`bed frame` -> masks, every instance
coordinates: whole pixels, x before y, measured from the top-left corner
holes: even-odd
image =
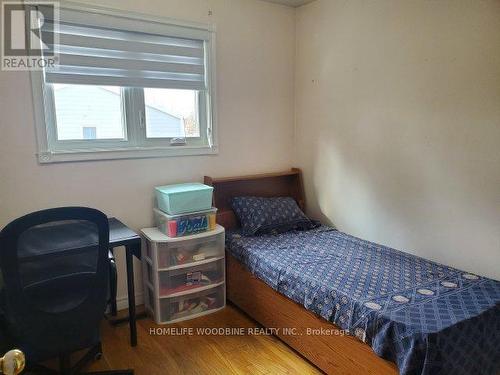
[[[351,336],[343,335],[343,331],[337,326],[310,312],[300,305],[279,293],[251,274],[239,261],[226,251],[227,299],[265,327],[278,329],[275,335],[320,369],[329,374],[361,374],[398,375],[396,365],[377,356],[368,345]],[[294,168],[286,172],[224,178],[213,178],[206,176],[204,180],[206,184],[214,187],[214,205],[218,208],[217,222],[227,229],[235,229],[240,225],[231,208],[231,198],[237,196],[289,196],[294,198],[301,209],[306,209],[301,170]]]

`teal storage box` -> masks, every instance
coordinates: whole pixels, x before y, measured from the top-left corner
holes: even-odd
[[[213,187],[208,186],[200,183],[184,183],[186,184],[169,185],[157,187],[155,189],[157,204],[159,209],[171,215],[200,211],[209,210],[212,208],[212,197]]]

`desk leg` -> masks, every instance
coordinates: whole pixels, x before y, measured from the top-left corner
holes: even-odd
[[[111,316],[116,317],[117,315],[117,274],[116,261],[113,259],[110,263],[110,281],[109,279],[110,287],[110,297]],[[114,259],[114,255],[113,250],[111,247],[110,251]]]
[[[127,278],[128,294],[129,314],[130,336],[130,342],[132,347],[137,346],[137,339],[136,316],[135,294],[134,281],[133,258],[133,250],[130,246],[126,246],[126,258]]]

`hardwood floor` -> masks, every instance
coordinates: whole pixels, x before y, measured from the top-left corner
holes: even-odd
[[[230,305],[219,312],[189,321],[171,325],[156,325],[150,318],[138,320],[138,345],[135,349],[129,346],[129,331],[127,325],[112,327],[104,320],[102,330],[104,355],[102,359],[93,363],[88,371],[134,368],[137,375],[194,374],[320,374],[321,372],[274,336],[256,335],[201,335],[196,333],[196,328],[244,328],[246,333],[248,328],[260,327],[235,307]],[[171,328],[178,331],[162,335],[152,335],[149,330],[155,328]],[[193,335],[181,335],[180,329],[194,329]]]

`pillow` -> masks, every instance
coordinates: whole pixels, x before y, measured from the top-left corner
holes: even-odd
[[[302,212],[293,198],[289,197],[277,197],[273,198],[253,197],[234,197],[232,200],[232,208],[239,220],[242,228],[243,235],[252,235],[270,233],[280,233],[296,229],[300,229],[304,230],[316,227],[316,224],[312,221]]]

